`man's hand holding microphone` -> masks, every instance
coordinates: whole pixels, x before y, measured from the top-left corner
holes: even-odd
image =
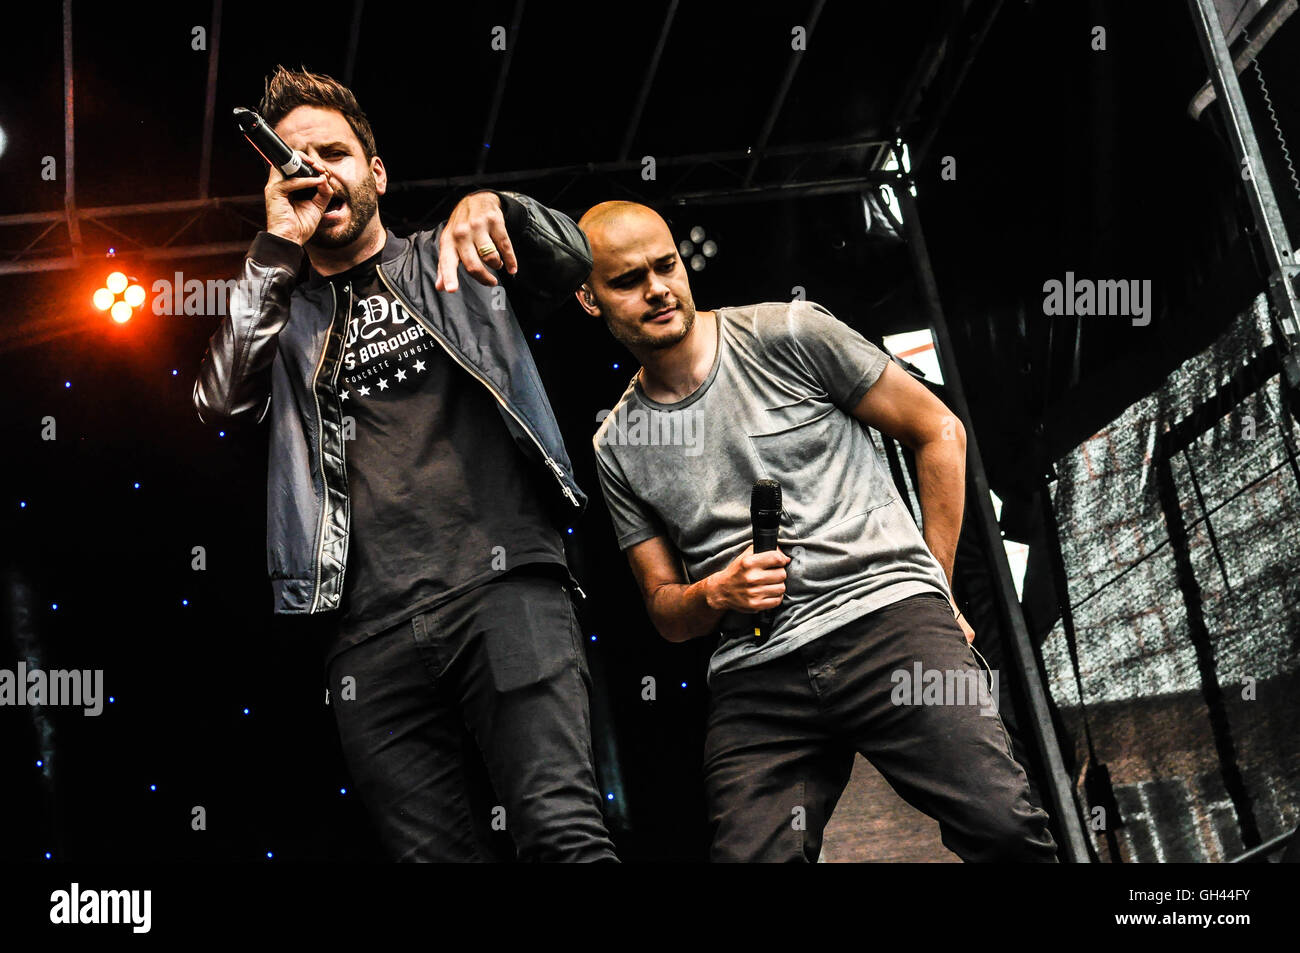
[[[755,553],[751,544],[725,568],[707,577],[705,587],[706,602],[711,608],[724,611],[732,610],[744,613],[753,613],[778,608],[785,595],[786,567],[792,560],[778,549]]]
[[[268,232],[300,245],[305,245],[315,232],[328,205],[336,191],[329,173],[305,177],[287,177],[272,164],[264,191]],[[314,190],[305,199],[299,195],[309,189]]]

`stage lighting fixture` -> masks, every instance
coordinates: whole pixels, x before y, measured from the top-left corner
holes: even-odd
[[[718,246],[716,242],[710,239],[706,239],[706,230],[700,226],[693,226],[690,231],[688,239],[683,239],[678,246],[678,251],[681,258],[686,261],[692,270],[698,272],[705,268],[709,260],[718,254]]]
[[[104,286],[95,291],[92,298],[95,308],[101,311],[108,311],[113,320],[119,323],[129,321],[136,309],[143,305],[147,297],[145,289],[141,284],[121,271],[114,271],[107,276]]]
[[[867,232],[872,232],[874,226],[884,232],[893,234],[886,236],[896,238],[902,219],[901,209],[893,186],[883,183],[879,187],[879,193],[888,211],[888,215],[879,214],[885,210],[880,208],[875,216],[867,198],[876,198],[868,193],[863,194]],[[894,171],[910,175],[910,150],[907,144],[900,141],[891,149],[885,161],[881,166],[881,171]],[[912,196],[917,196],[916,185],[909,185],[909,191]]]

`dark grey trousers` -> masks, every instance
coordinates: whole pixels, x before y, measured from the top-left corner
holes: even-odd
[[[713,838],[710,857],[715,861],[817,861],[824,829],[849,778],[856,751],[868,759],[904,800],[939,821],[943,843],[965,861],[1056,861],[1046,812],[1029,804],[1027,775],[1013,757],[1002,720],[974,695],[912,693],[920,661],[923,686],[928,672],[955,673],[953,688],[961,673],[981,671],[946,599],[935,593],[909,597],[852,621],[777,659],[713,677],[704,766]]]
[[[593,764],[588,699],[591,684],[579,628],[567,588],[555,577],[512,573],[341,652],[329,663],[328,682],[346,764],[388,855],[395,861],[454,862],[492,860],[486,832],[502,828],[511,834],[521,861],[588,861],[616,859],[603,820]],[[478,803],[471,795],[470,759],[479,755],[500,803]]]

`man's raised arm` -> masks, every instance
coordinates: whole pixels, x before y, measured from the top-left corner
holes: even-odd
[[[458,291],[457,265],[463,265],[470,276],[483,285],[494,286],[499,282],[489,267],[505,272],[514,299],[524,299],[536,314],[544,314],[554,309],[586,280],[593,266],[588,238],[569,217],[517,192],[485,190],[464,197],[452,212],[440,237],[438,290]]]
[[[289,300],[304,253],[302,246],[263,231],[255,238],[230,297],[227,312],[210,339],[191,396],[200,420],[206,424],[224,424],[256,414],[258,423],[263,419],[270,400],[270,375],[278,335],[289,317]]]
[[[211,336],[191,397],[201,423],[214,424],[243,420],[255,413],[257,422],[262,421],[270,404],[270,377],[278,336],[289,317],[289,300],[305,255],[303,244],[312,235],[334,190],[326,175],[288,179],[277,169],[271,166],[264,192],[267,214],[267,230],[256,235],[229,300],[227,313]],[[314,185],[316,190],[310,200],[293,200],[290,194]]]

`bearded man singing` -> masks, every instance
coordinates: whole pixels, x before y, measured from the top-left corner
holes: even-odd
[[[466,195],[438,227],[402,239],[382,225],[377,205],[389,182],[370,126],[351,91],[328,76],[280,68],[268,81],[260,110],[267,123],[320,174],[287,180],[273,167],[265,187],[267,226],[253,241],[227,313],[211,339],[192,394],[201,422],[214,425],[269,418],[268,567],[277,612],[333,619],[325,664],[345,760],[390,857],[404,861],[470,861],[488,858],[488,825],[503,818],[522,860],[614,860],[594,775],[588,700],[590,680],[570,593],[578,589],[568,570],[560,530],[586,507],[517,316],[543,314],[579,286],[591,268],[589,244],[570,219],[520,194],[487,190]],[[497,800],[477,804],[466,795],[471,767],[484,768]]]

